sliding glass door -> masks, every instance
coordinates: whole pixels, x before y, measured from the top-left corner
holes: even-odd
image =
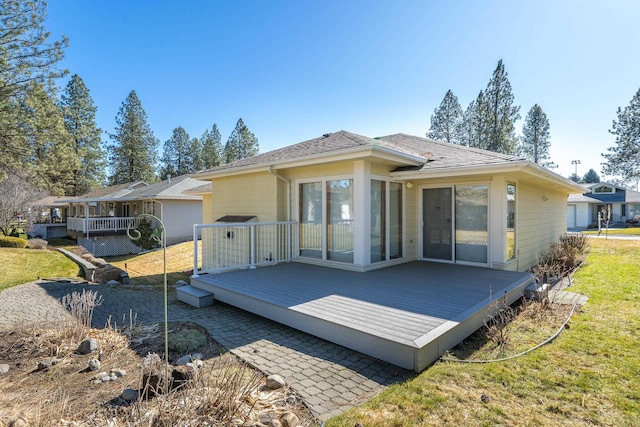
[[[422,190],[422,257],[426,259],[450,262],[457,262],[479,264],[488,264],[488,199],[489,189],[488,185],[460,185],[454,187],[432,188],[426,188]]]

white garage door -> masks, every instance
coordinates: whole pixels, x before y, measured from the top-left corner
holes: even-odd
[[[576,206],[574,205],[568,205],[567,210],[567,227],[569,228],[573,228],[577,225],[575,224],[576,218]]]

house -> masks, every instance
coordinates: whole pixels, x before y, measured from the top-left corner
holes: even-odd
[[[57,196],[48,196],[36,202],[26,215],[27,228],[27,235],[33,238],[42,238],[46,240],[50,239],[59,238],[66,236],[66,225],[67,209],[65,205],[59,202],[64,198]]]
[[[193,225],[202,222],[202,196],[186,192],[203,184],[187,175],[183,175],[151,184],[142,181],[117,185],[99,189],[78,197],[64,200],[68,204],[67,233],[78,240],[78,244],[85,247],[97,257],[121,255],[140,252],[140,247],[132,243],[126,233],[128,227],[138,222],[134,218],[140,214],[152,214],[164,223],[167,245],[190,240],[193,233]]]
[[[536,257],[566,232],[566,201],[569,194],[583,191],[577,184],[522,158],[401,134],[375,138],[340,131],[195,174],[195,178],[211,182],[211,193],[203,195],[204,224],[195,226],[194,240],[200,244],[201,256],[196,249],[191,287],[213,293],[215,298],[407,368],[420,370],[480,326],[482,312],[490,305],[492,292],[515,300],[532,281],[526,271],[536,263]],[[254,267],[284,263],[274,269]],[[219,273],[245,267],[250,270]]]
[[[612,223],[638,223],[640,219],[640,192],[626,189],[622,187],[606,183],[594,183],[590,184],[582,184],[584,190],[579,194],[569,194],[567,201],[567,227],[572,228],[598,228],[598,218],[604,219],[609,218]]]

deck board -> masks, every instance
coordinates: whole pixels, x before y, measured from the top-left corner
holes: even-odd
[[[196,286],[209,287],[212,292],[229,292],[266,307],[264,313],[280,309],[279,317],[286,316],[286,312],[291,313],[290,326],[296,327],[302,316],[319,320],[327,329],[331,324],[341,329],[334,333],[345,336],[353,332],[383,339],[402,346],[418,347],[431,334],[436,336],[477,313],[477,306],[487,306],[491,300],[530,281],[528,274],[457,265],[422,262],[412,262],[364,273],[341,270],[300,263],[292,263],[249,270],[234,271],[213,275],[204,275],[195,279]]]

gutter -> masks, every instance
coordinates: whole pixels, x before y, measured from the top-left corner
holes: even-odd
[[[286,205],[287,213],[287,222],[289,222],[291,217],[291,181],[274,171],[272,165],[268,165],[268,171],[269,173],[287,184],[287,207]]]

